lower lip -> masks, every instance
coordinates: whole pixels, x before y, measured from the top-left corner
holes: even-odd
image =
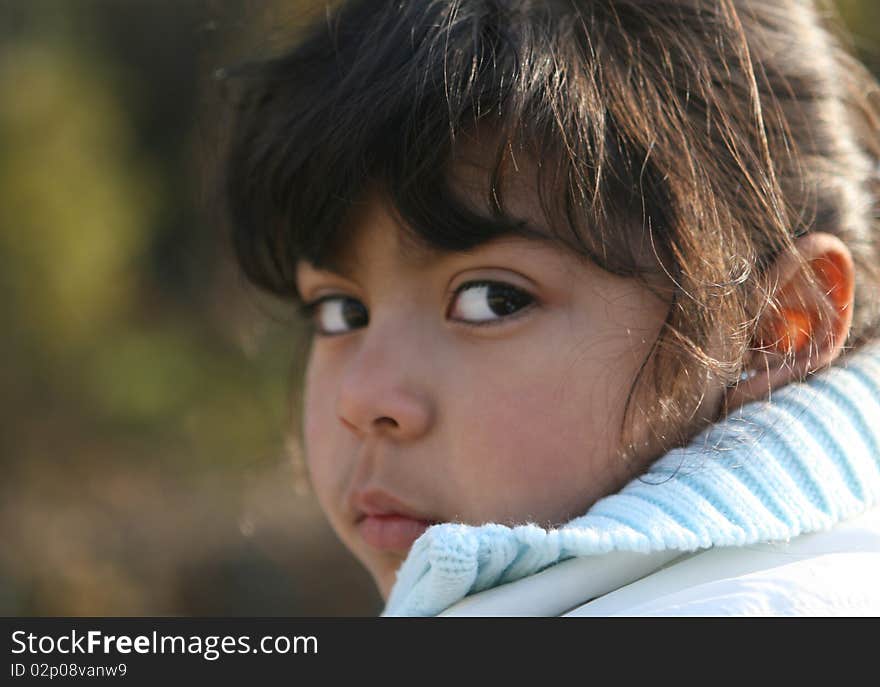
[[[361,535],[368,544],[380,550],[399,551],[405,551],[409,549],[415,540],[419,538],[433,523],[399,515],[372,515],[364,518],[358,523],[358,528]]]

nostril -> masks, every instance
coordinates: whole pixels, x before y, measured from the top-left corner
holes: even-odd
[[[392,418],[385,416],[378,418],[374,421],[378,425],[387,424],[394,428],[398,427],[397,421]]]

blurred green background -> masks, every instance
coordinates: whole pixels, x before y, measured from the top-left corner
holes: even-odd
[[[121,0],[0,0],[0,312],[2,319],[0,342],[0,467],[0,615],[375,615],[382,606],[369,578],[336,541],[305,485],[297,450],[299,364],[303,343],[288,311],[248,288],[231,261],[213,187],[224,101],[212,74],[226,63],[276,47],[324,2]],[[838,4],[862,59],[880,74],[880,1],[841,0]]]

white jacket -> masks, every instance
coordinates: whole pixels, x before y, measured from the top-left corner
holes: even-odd
[[[874,508],[858,517],[841,523],[828,531],[798,536],[788,541],[741,547],[721,547],[688,554],[670,551],[649,554],[619,552],[567,560],[534,575],[469,596],[447,609],[442,616],[646,616],[791,616],[880,616],[880,508]]]

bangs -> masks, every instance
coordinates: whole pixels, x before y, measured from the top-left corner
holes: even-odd
[[[347,4],[326,22],[314,25],[288,54],[227,70],[239,90],[237,113],[227,160],[225,185],[238,261],[251,281],[280,296],[297,298],[294,266],[301,258],[320,268],[336,269],[334,261],[348,240],[345,217],[370,189],[377,189],[397,212],[409,240],[427,250],[442,252],[466,251],[504,235],[560,242],[611,273],[627,276],[660,271],[654,247],[667,244],[660,237],[669,221],[656,209],[670,207],[645,148],[623,136],[608,112],[599,55],[585,29],[600,19],[582,17],[572,5],[549,2],[443,2],[381,3],[368,0]],[[542,221],[539,226],[513,211],[507,199],[527,179]],[[461,192],[462,165],[478,173],[472,196]]]

